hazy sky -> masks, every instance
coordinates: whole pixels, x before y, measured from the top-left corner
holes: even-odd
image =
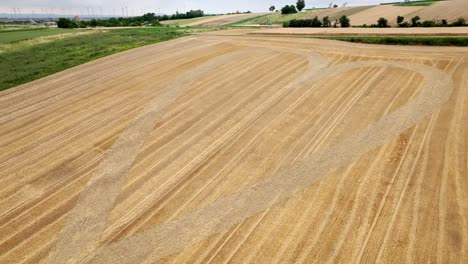
[[[146,12],[156,12],[159,10],[163,13],[167,13],[172,14],[177,10],[181,12],[192,9],[201,9],[208,13],[223,13],[241,11],[263,12],[268,11],[269,6],[274,5],[278,8],[288,4],[293,4],[297,0],[276,0],[236,0],[232,1],[210,0],[112,0],[0,0],[0,13],[13,13],[15,8],[17,13],[29,13],[33,12],[37,14],[43,13],[46,8],[48,13],[67,14],[87,14],[88,9],[96,14],[101,14],[101,13],[118,15],[122,15],[122,7],[127,6],[129,15],[137,15]],[[350,5],[364,5],[377,4],[383,2],[388,2],[391,0],[306,0],[306,8],[317,7],[325,7],[331,2],[341,5],[346,2]]]

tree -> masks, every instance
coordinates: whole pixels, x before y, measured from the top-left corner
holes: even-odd
[[[343,16],[339,18],[339,22],[341,26],[342,27],[347,28],[345,27],[350,27],[350,22],[349,18],[346,17],[348,16],[343,15]]]
[[[380,17],[377,22],[377,27],[388,27],[388,20],[382,17]]]
[[[269,9],[270,12],[274,12],[276,8],[274,7],[276,6],[271,6]]]
[[[416,16],[411,19],[411,23],[412,27],[416,27],[421,25],[420,21],[419,23],[420,17],[418,16]]]
[[[323,27],[330,27],[331,25],[331,19],[330,21],[329,16],[325,16],[325,18],[324,16],[322,20],[323,22]]]
[[[338,6],[336,3],[334,6],[333,4],[333,8],[337,8]]]
[[[92,19],[90,22],[90,26],[93,27],[99,26],[98,25],[98,21],[96,19]]]
[[[281,9],[281,13],[284,15],[285,14],[290,14],[297,13],[296,7],[293,5],[287,5]]]
[[[80,26],[74,21],[73,21],[67,18],[59,18],[59,20],[57,22],[57,27],[60,28],[76,28]]]
[[[305,1],[303,0],[298,0],[296,4],[297,10],[302,11],[305,7]]]
[[[397,19],[397,24],[401,24],[404,20],[404,17],[402,16],[398,16]]]

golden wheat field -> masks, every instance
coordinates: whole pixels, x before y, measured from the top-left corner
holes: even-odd
[[[280,37],[199,35],[144,47],[106,57],[0,93],[0,263],[468,263],[468,52],[467,48],[388,46],[376,46],[321,40]]]

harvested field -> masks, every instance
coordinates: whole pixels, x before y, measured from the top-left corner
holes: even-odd
[[[468,258],[468,75],[468,51],[464,48],[371,46],[315,39],[212,36],[188,37],[115,54],[0,93],[0,187],[0,263],[231,263],[402,263],[464,263]]]
[[[376,6],[353,15],[349,17],[352,25],[359,25],[368,24],[366,25],[376,24],[378,19],[381,17],[388,19],[389,23],[393,25],[396,25],[397,16],[403,16],[409,22],[411,18],[417,15],[421,17],[422,21],[429,20],[439,21],[445,19],[450,23],[460,18],[464,18],[468,20],[468,1],[464,0],[446,0],[437,2],[429,6],[400,6],[386,5]]]
[[[324,16],[328,16],[333,21],[344,15],[349,16],[367,9],[373,6],[359,6],[357,7],[343,7],[335,8],[313,9],[301,12],[291,14],[283,15],[279,12],[269,13],[243,21],[236,25],[246,25],[244,26],[257,25],[263,23],[269,22],[275,25],[281,25],[285,22],[295,19],[310,19],[318,16],[321,20]]]
[[[204,20],[209,19],[216,17],[217,16],[202,16],[204,17],[200,17],[188,19],[174,19],[162,21],[160,22],[162,25],[179,26],[184,26],[188,24]]]
[[[349,17],[352,25],[362,25],[366,24],[369,25],[373,24],[377,24],[377,20],[381,17],[386,18],[391,25],[396,25],[397,16],[401,16],[405,17],[408,22],[413,15],[412,14],[426,7],[422,6],[403,6],[383,5],[379,5],[381,6],[376,6],[353,15]]]
[[[358,6],[356,7],[347,7],[329,8],[317,11],[316,13],[310,13],[310,15],[306,18],[313,18],[317,16],[317,17],[321,19],[326,16],[329,16],[330,20],[334,21],[335,19],[339,19],[340,17],[344,15],[349,17],[350,16],[358,13],[373,7],[374,6]]]
[[[455,21],[460,18],[464,18],[464,19],[468,20],[468,1],[464,0],[450,0],[448,1],[441,1],[417,11],[412,16],[416,15],[420,16],[422,20],[439,20],[445,19],[451,22]]]
[[[248,34],[267,35],[316,35],[341,36],[339,35],[348,36],[421,36],[468,36],[468,27],[446,27],[440,28],[276,28],[257,30],[243,31]],[[207,32],[207,34],[219,34],[219,30],[214,32]]]
[[[262,15],[261,13],[250,13],[248,14],[236,14],[217,16],[198,21],[193,22],[188,24],[185,25],[187,26],[219,26],[233,23],[247,19]]]

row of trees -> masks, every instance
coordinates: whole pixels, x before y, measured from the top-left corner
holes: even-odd
[[[468,26],[466,23],[465,19],[461,18],[454,22],[450,23],[449,24],[447,20],[443,19],[439,21],[428,20],[421,22],[421,18],[418,16],[412,17],[409,22],[405,21],[405,18],[402,16],[398,16],[396,20],[399,27],[443,27]],[[369,27],[390,27],[390,26],[387,19],[382,17],[380,17],[377,22],[377,24],[373,24]]]
[[[173,19],[189,19],[199,17],[203,17],[204,15],[204,11],[200,10],[191,10],[185,13],[181,13],[177,12],[171,16],[170,17],[166,15],[162,16],[159,20],[161,21]]]
[[[446,27],[451,26],[455,27],[464,26],[468,26],[464,18],[461,18],[456,21],[449,23],[445,18],[440,21],[427,20],[422,22],[421,23],[421,18],[418,16],[411,18],[410,23],[405,21],[404,22],[405,18],[402,16],[398,16],[397,19],[397,23],[399,27]]]
[[[312,19],[295,19],[290,21],[283,24],[284,27],[338,27],[350,27],[350,20],[347,16],[343,16],[338,19],[336,19],[332,26],[332,22],[329,17],[330,16],[326,16],[322,18],[322,21],[317,18],[319,17],[316,17]]]
[[[73,20],[66,18],[59,18],[56,25],[60,28],[75,28],[100,27],[115,27],[138,26],[144,25],[153,26],[160,26],[159,19],[154,13],[148,13],[142,16],[132,17],[126,17],[103,19],[94,19],[86,21],[81,21]]]
[[[103,19],[94,19],[86,21],[79,21],[73,20],[66,18],[60,18],[57,23],[59,28],[72,28],[101,27],[114,27],[137,26],[145,25],[152,26],[160,26],[159,21],[171,20],[176,19],[188,19],[193,18],[200,17],[204,16],[204,11],[200,10],[191,10],[185,13],[177,13],[170,16],[166,15],[160,16],[155,15],[155,13],[148,13],[141,16],[131,17],[126,17]]]

